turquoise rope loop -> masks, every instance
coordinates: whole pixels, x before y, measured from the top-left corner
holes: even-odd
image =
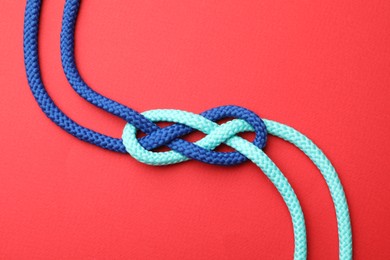
[[[241,132],[253,131],[252,127],[244,121],[239,119],[235,119],[224,124],[220,125],[214,122],[210,121],[199,115],[184,111],[176,110],[160,110],[145,111],[143,115],[154,122],[172,122],[187,125],[208,135],[204,138],[196,142],[196,144],[207,149],[213,149],[222,143],[229,145],[251,160],[262,170],[275,186],[283,198],[289,210],[293,224],[295,245],[294,254],[294,259],[306,259],[306,236],[302,211],[295,194],[287,180],[276,166],[263,151],[241,137],[235,135]],[[320,171],[324,178],[328,186],[335,208],[338,228],[339,248],[339,258],[343,260],[346,259],[352,259],[352,236],[350,220],[347,202],[341,183],[333,166],[323,153],[315,144],[302,134],[296,130],[288,126],[269,120],[264,120],[269,133],[273,135],[281,138],[293,144],[301,150],[310,158]],[[185,161],[189,159],[174,151],[162,152],[155,152],[144,149],[138,142],[136,135],[137,131],[135,127],[127,123],[123,131],[122,139],[127,151],[136,159],[144,163],[152,165],[164,165],[177,163]]]

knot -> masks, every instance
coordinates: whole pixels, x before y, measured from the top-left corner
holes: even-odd
[[[164,128],[160,128],[142,114],[145,120],[156,126],[153,131],[146,131],[148,135],[140,139],[139,142],[143,148],[150,151],[151,150],[163,146],[167,146],[173,150],[189,158],[211,164],[222,165],[236,165],[244,162],[248,159],[239,152],[218,152],[207,149],[179,138],[194,131],[197,127],[191,127],[185,124],[175,124]],[[245,108],[237,106],[230,105],[228,106],[221,106],[210,109],[200,114],[202,117],[215,122],[222,119],[229,118],[239,118],[249,123],[253,128],[256,135],[253,144],[261,149],[265,146],[266,142],[267,132],[266,127],[262,119],[257,115],[251,111]],[[162,118],[155,121],[165,121]],[[131,125],[134,122],[128,121]],[[173,120],[175,122],[179,121]]]
[[[192,130],[195,129],[207,135],[196,143],[191,143],[181,139],[177,139],[171,142],[169,146],[174,148],[174,150],[165,152],[154,152],[147,149],[141,144],[141,139],[136,138],[137,128],[132,125],[127,123],[123,131],[122,140],[127,152],[140,162],[151,165],[165,165],[178,163],[195,158],[191,152],[189,157],[185,143],[190,144],[196,148],[195,152],[203,157],[204,155],[203,151],[211,152],[218,155],[221,154],[225,155],[233,153],[211,151],[223,143],[229,145],[230,141],[236,139],[243,139],[235,135],[242,132],[255,131],[254,127],[246,121],[242,119],[236,119],[220,125],[201,115],[179,110],[167,109],[156,109],[141,113],[147,118],[153,122],[168,122],[177,123],[188,127]],[[173,138],[170,134],[169,126],[151,134],[149,138],[154,138],[158,135],[165,141],[169,141]],[[266,128],[264,127],[258,136],[256,136],[254,143],[255,145],[256,139],[265,140],[266,136]],[[206,116],[214,113],[213,111],[209,112],[205,112]],[[257,123],[255,127],[260,127]],[[165,145],[160,143],[158,145]],[[207,158],[212,160],[213,158]]]

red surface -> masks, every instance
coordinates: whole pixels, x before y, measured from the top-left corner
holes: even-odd
[[[355,259],[390,259],[389,153],[390,99],[390,0],[307,1],[278,1],[272,0],[230,1],[100,1],[84,0],[77,26],[77,60],[82,74],[88,83],[103,94],[141,111],[157,108],[176,108],[197,112],[219,105],[234,104],[245,106],[262,116],[288,124],[308,135],[321,147],[335,165],[345,189],[351,210]],[[293,251],[293,234],[288,212],[277,192],[260,170],[250,163],[231,168],[225,168],[190,162],[168,167],[150,167],[137,162],[129,156],[109,152],[75,139],[49,121],[35,103],[26,81],[23,61],[22,38],[24,1],[1,0],[0,5],[0,61],[1,109],[0,132],[1,155],[0,194],[0,259],[291,259]],[[337,259],[338,247],[335,213],[325,183],[315,168],[302,153],[282,141],[270,138],[266,151],[288,177],[301,202],[307,222],[309,259]],[[120,137],[124,122],[90,105],[75,94],[65,79],[60,63],[59,38],[63,1],[44,1],[40,39],[40,50],[44,82],[55,101],[69,116],[84,125],[113,136]]]

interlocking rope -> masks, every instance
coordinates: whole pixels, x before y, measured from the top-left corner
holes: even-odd
[[[193,159],[212,164],[223,165],[232,165],[241,163],[249,159],[259,166],[279,191],[285,202],[292,218],[295,244],[294,251],[294,259],[306,259],[306,233],[303,214],[298,200],[290,184],[277,167],[261,149],[265,146],[267,133],[277,136],[293,144],[303,151],[314,163],[322,174],[329,188],[335,208],[338,228],[339,244],[339,259],[352,259],[352,239],[350,221],[347,203],[341,183],[334,168],[319,148],[306,137],[292,128],[270,120],[263,120],[254,113],[244,108],[236,106],[223,106],[210,109],[198,115],[188,112],[177,110],[153,110],[141,114],[134,110],[115,101],[105,97],[90,88],[81,77],[77,69],[74,54],[74,30],[80,3],[80,0],[67,0],[65,3],[61,34],[61,55],[64,71],[70,84],[78,94],[91,103],[104,110],[124,119],[127,123],[124,129],[122,139],[110,137],[94,131],[78,124],[64,114],[55,104],[46,91],[41,78],[38,55],[38,35],[39,19],[41,4],[41,0],[27,0],[25,15],[24,32],[24,53],[27,77],[32,92],[37,102],[45,114],[55,123],[66,131],[79,139],[112,151],[125,153],[126,151],[139,161],[154,165],[165,165]],[[201,131],[207,135],[196,143],[189,142],[180,138],[196,130]],[[235,135],[239,132],[254,131],[256,135],[253,144]],[[234,148],[236,152],[218,152],[213,149],[224,143]],[[161,146],[168,146],[173,151],[163,152],[153,152],[152,150]],[[172,122],[176,124],[163,128],[158,127],[155,122]],[[221,125],[214,122],[225,118],[238,118]],[[136,134],[138,130],[147,134],[144,138],[137,139]]]

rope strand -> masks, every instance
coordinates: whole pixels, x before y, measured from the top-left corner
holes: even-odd
[[[339,259],[352,259],[352,237],[349,213],[344,191],[337,174],[330,162],[318,147],[306,137],[292,128],[270,120],[263,120],[250,110],[236,106],[223,106],[210,109],[198,115],[188,112],[177,110],[152,110],[141,114],[134,110],[102,95],[90,88],[81,77],[76,66],[74,54],[74,34],[77,17],[80,5],[80,0],[66,0],[64,10],[61,34],[61,58],[64,71],[69,83],[77,93],[87,101],[108,112],[125,120],[127,123],[124,129],[122,139],[111,137],[94,131],[78,124],[63,113],[55,104],[46,91],[41,78],[38,55],[38,39],[39,19],[41,4],[41,0],[27,0],[25,15],[24,32],[24,55],[27,78],[32,92],[38,104],[46,115],[56,124],[66,131],[79,139],[109,150],[124,153],[128,152],[139,161],[154,165],[165,165],[193,159],[212,164],[229,166],[241,163],[249,159],[260,167],[277,189],[285,202],[292,218],[295,245],[294,250],[294,259],[306,259],[306,232],[302,210],[298,200],[291,186],[272,160],[261,150],[266,145],[267,130],[271,134],[279,137],[295,145],[309,157],[321,172],[328,186],[334,205],[337,219],[339,242]],[[204,132],[207,136],[195,143],[184,141],[182,137],[196,130]],[[244,131],[254,131],[256,135],[253,144],[235,135]],[[223,142],[234,148],[235,152],[218,152],[213,150]],[[164,145],[170,147],[172,151],[164,152],[153,152],[152,150]],[[154,123],[163,121],[176,123],[162,129]],[[219,120],[226,118],[238,118],[221,125],[215,123]],[[138,130],[147,134],[144,138],[137,139],[136,134]]]

